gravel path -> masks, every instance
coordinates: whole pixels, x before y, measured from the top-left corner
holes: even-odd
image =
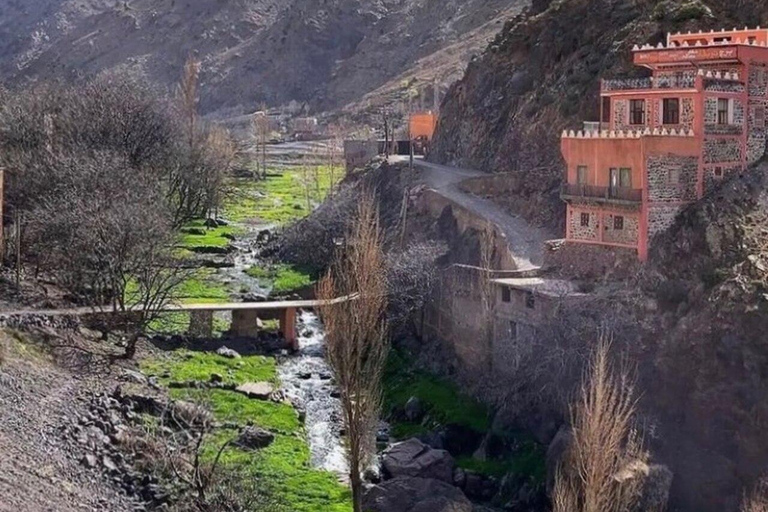
[[[473,170],[457,168],[433,163],[418,159],[413,163],[422,170],[422,180],[424,184],[451,200],[498,226],[506,236],[508,245],[518,270],[527,270],[540,267],[543,260],[544,243],[556,237],[546,230],[532,225],[520,216],[512,215],[489,200],[462,191],[458,185],[465,180],[477,177],[487,176],[489,174]],[[407,157],[395,157],[394,161],[407,162]]]

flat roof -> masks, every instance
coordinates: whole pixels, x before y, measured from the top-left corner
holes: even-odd
[[[561,279],[534,277],[528,278],[511,278],[495,279],[491,281],[496,284],[524,291],[528,291],[542,295],[554,297],[558,297],[566,295],[575,296],[582,296],[587,294],[579,291],[576,283],[572,281]]]

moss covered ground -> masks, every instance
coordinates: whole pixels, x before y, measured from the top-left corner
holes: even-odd
[[[293,265],[284,264],[280,264],[268,267],[260,266],[253,266],[245,271],[248,275],[260,281],[263,286],[271,286],[272,291],[272,295],[279,295],[294,292],[305,288],[316,282],[316,278],[313,271],[309,269]]]
[[[270,446],[255,452],[245,451],[231,445],[222,453],[221,464],[236,466],[263,482],[266,490],[285,510],[300,512],[352,512],[350,490],[338,480],[333,473],[311,468],[306,435],[295,410],[289,404],[250,399],[236,392],[222,389],[194,389],[177,388],[169,390],[173,398],[196,401],[208,407],[219,421],[242,426],[252,423],[275,433],[275,440]],[[193,380],[208,381],[213,373],[221,375],[224,382],[234,384],[252,381],[267,381],[278,384],[275,358],[260,356],[250,356],[232,359],[210,353],[181,350],[164,357],[142,362],[142,369],[146,374],[158,376],[160,383],[167,385],[170,381],[183,382]],[[209,438],[204,449],[204,457],[213,458],[220,447],[238,434],[235,430],[221,428]]]

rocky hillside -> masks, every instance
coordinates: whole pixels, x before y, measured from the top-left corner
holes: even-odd
[[[759,0],[542,0],[535,2],[529,16],[520,16],[508,22],[482,55],[470,64],[463,79],[452,87],[444,101],[432,159],[442,163],[454,163],[491,172],[514,172],[526,174],[519,191],[530,200],[519,207],[523,213],[556,227],[562,219],[557,190],[562,171],[558,138],[563,128],[576,128],[582,120],[597,120],[600,77],[642,72],[632,68],[630,50],[635,43],[660,42],[668,31],[765,25],[768,20],[768,4]]]
[[[446,84],[459,77],[472,52],[480,51],[506,20],[527,5],[529,0],[261,0],[0,0],[0,77],[13,83],[59,76],[88,75],[101,70],[122,67],[138,69],[164,85],[176,83],[183,63],[189,54],[196,54],[203,62],[203,108],[208,112],[252,111],[262,100],[276,106],[294,100],[322,109],[334,109],[359,100],[366,94],[392,94],[403,88],[432,83],[435,78]]]

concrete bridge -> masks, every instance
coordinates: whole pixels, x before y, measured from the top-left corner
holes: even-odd
[[[344,296],[331,301],[311,300],[302,300],[259,302],[220,303],[198,304],[170,304],[162,308],[161,312],[190,312],[189,334],[198,337],[211,337],[213,328],[213,316],[215,312],[232,312],[231,333],[238,337],[258,337],[260,320],[279,319],[279,328],[291,349],[298,349],[298,339],[296,331],[296,312],[300,309],[316,309],[321,306],[335,304],[354,300],[355,296]],[[135,306],[126,311],[114,310],[110,307],[87,307],[52,309],[30,309],[6,311],[0,312],[0,317],[39,316],[49,317],[64,316],[119,315],[131,315],[141,310],[140,306]]]

